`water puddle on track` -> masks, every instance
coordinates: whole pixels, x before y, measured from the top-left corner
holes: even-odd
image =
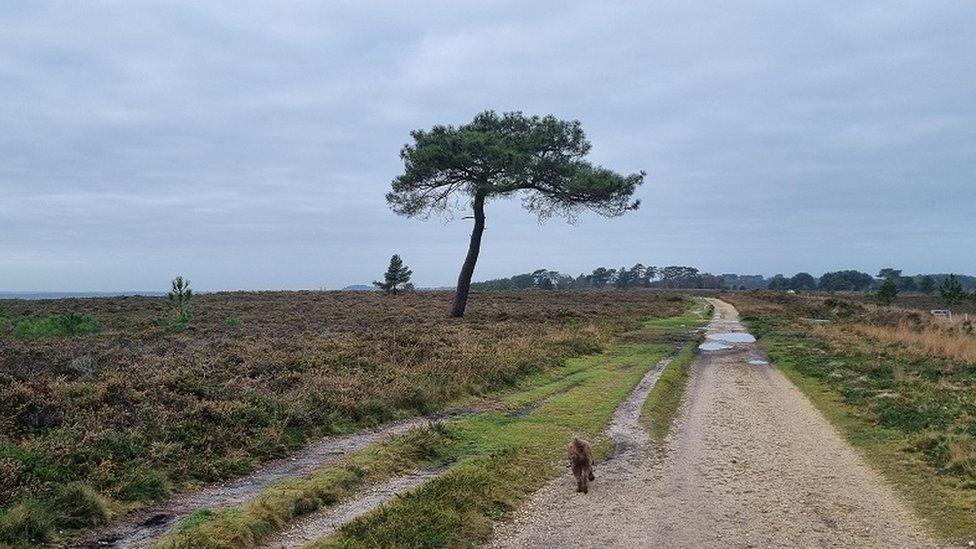
[[[706,342],[699,345],[699,349],[705,351],[715,351],[729,349],[733,347],[722,343],[714,342]]]
[[[745,332],[727,332],[723,333],[707,334],[707,339],[728,343],[751,343],[756,341],[756,338],[750,334]]]

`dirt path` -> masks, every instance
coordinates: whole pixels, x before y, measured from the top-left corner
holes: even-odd
[[[270,462],[248,476],[180,495],[148,509],[127,515],[73,543],[72,547],[148,547],[182,519],[198,509],[240,504],[252,499],[271,483],[284,478],[308,475],[317,469],[345,455],[366,447],[374,443],[445,418],[471,414],[493,406],[489,401],[474,406],[388,424],[378,429],[347,435],[326,437],[311,444],[302,450],[286,458]]]
[[[493,547],[928,547],[939,546],[924,526],[786,378],[766,363],[764,356],[739,323],[736,311],[727,303],[711,299],[717,313],[708,328],[712,351],[702,351],[693,363],[693,374],[676,430],[662,452],[650,447],[646,438],[636,437],[636,446],[596,468],[597,478],[587,495],[576,494],[568,474],[537,492],[511,522],[496,525]],[[722,339],[726,331],[736,335]]]

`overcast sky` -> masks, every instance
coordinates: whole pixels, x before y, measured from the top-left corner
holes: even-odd
[[[574,274],[598,266],[688,264],[712,271],[768,274],[893,266],[912,272],[976,272],[976,5],[972,0],[767,2],[489,2],[485,1],[361,2],[52,2],[5,0],[0,5],[0,290],[163,290],[172,276],[185,273],[198,289],[336,288],[379,278],[392,252],[402,254],[420,285],[453,285],[467,245],[471,220],[399,219],[385,204],[384,194],[402,167],[397,153],[413,129],[468,122],[481,109],[514,110],[580,120],[593,145],[592,161],[623,172],[648,171],[640,210],[612,220],[585,214],[574,226],[556,218],[542,225],[515,200],[491,203],[477,280],[547,267]]]

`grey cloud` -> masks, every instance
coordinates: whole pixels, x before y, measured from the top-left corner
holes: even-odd
[[[439,123],[462,123],[484,108],[554,114],[584,122],[598,162],[622,171],[648,170],[643,210],[611,221],[586,214],[575,226],[553,220],[541,226],[514,201],[492,203],[478,279],[546,266],[575,273],[604,263],[692,263],[714,271],[772,272],[897,264],[909,271],[975,271],[974,245],[972,189],[976,163],[976,13],[969,1],[787,3],[759,1],[691,5],[671,2],[286,2],[262,5],[233,2],[6,2],[0,10],[0,290],[159,288],[172,275],[183,271],[205,288],[335,287],[374,279],[394,251],[404,255],[421,284],[451,284],[464,251],[468,221],[404,220],[389,212],[382,197],[400,167],[397,152],[413,129]]]

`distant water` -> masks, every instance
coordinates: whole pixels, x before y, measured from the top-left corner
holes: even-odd
[[[0,291],[0,300],[5,299],[21,299],[34,300],[53,299],[76,298],[98,298],[128,296],[162,296],[167,294],[165,292],[153,291],[102,292],[4,292]]]

